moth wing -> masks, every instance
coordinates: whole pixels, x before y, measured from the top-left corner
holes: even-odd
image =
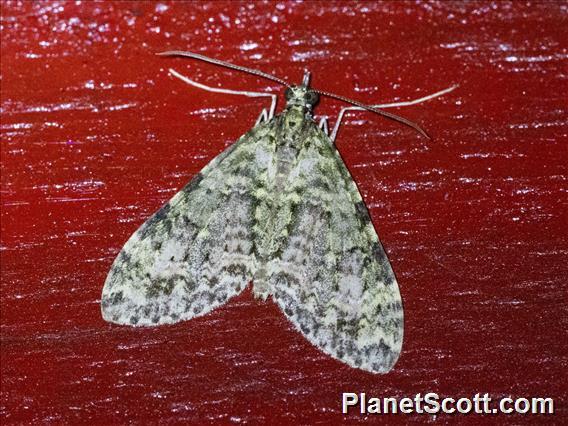
[[[328,354],[354,367],[377,373],[385,373],[391,369],[399,357],[403,338],[403,313],[401,299],[396,278],[370,219],[367,209],[355,184],[337,151],[326,136],[314,126],[302,155],[291,174],[282,208],[292,210],[287,239],[283,239],[280,257],[267,266],[274,299],[286,315],[308,340]]]
[[[241,291],[251,280],[255,267],[252,238],[253,214],[253,189],[262,184],[263,174],[273,156],[270,129],[266,124],[254,128],[213,160],[180,191],[133,234],[117,256],[106,279],[102,294],[101,307],[103,318],[109,322],[134,325],[157,325],[176,322],[207,313]]]

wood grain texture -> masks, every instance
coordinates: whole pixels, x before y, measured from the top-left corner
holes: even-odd
[[[1,190],[1,415],[5,423],[214,423],[331,424],[341,420],[419,423],[435,420],[429,415],[374,417],[340,415],[342,391],[401,397],[429,391],[456,397],[488,392],[492,396],[549,396],[556,399],[555,416],[437,416],[439,423],[568,423],[567,336],[568,244],[566,198],[567,163],[567,10],[565,2],[432,2],[328,3],[2,2],[1,41]],[[271,82],[190,60],[157,57],[153,53],[170,49],[187,49],[300,81],[305,66],[313,72],[313,86],[371,103],[419,97],[459,82],[460,88],[444,98],[396,111],[422,125],[435,139],[426,141],[405,127],[365,113],[352,113],[339,133],[337,145],[360,188],[398,278],[405,309],[405,338],[402,355],[391,374],[378,376],[349,368],[317,351],[291,326],[273,303],[253,300],[250,290],[204,318],[154,329],[135,329],[107,324],[101,318],[99,305],[102,286],[113,259],[132,232],[206,164],[254,124],[264,101],[198,91],[167,75],[169,66],[205,84],[243,90],[282,90]],[[315,113],[334,117],[342,105],[325,99]]]

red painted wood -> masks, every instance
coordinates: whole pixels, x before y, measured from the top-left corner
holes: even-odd
[[[2,2],[1,125],[2,184],[1,415],[5,423],[203,423],[331,424],[341,420],[340,396],[346,391],[401,397],[434,390],[444,396],[548,396],[556,398],[555,416],[438,416],[443,423],[567,423],[567,317],[568,237],[566,232],[567,94],[566,6],[563,2],[292,3]],[[249,291],[208,316],[172,326],[138,329],[108,325],[100,317],[100,292],[112,260],[131,233],[208,162],[253,125],[265,101],[201,92],[167,75],[169,66],[206,84],[245,90],[283,89],[265,80],[190,60],[156,57],[153,53],[172,48],[191,50],[299,81],[305,66],[312,70],[314,86],[370,103],[419,97],[459,82],[459,89],[444,98],[397,111],[422,125],[435,138],[431,142],[402,126],[363,112],[350,115],[336,143],[362,192],[399,280],[405,308],[404,352],[394,370],[383,377],[352,369],[322,354],[295,331],[272,302],[254,301]],[[432,416],[397,416],[369,419],[401,423],[430,421]],[[334,116],[342,105],[325,98],[316,113]],[[349,420],[366,420],[354,412]]]

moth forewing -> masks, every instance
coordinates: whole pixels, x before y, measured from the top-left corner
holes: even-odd
[[[271,128],[265,124],[254,128],[213,160],[178,193],[134,233],[116,258],[107,277],[102,296],[102,315],[109,322],[134,325],[156,325],[184,320],[207,313],[241,291],[251,280],[255,270],[255,257],[253,251],[251,234],[254,223],[254,190],[268,166],[253,161],[259,149],[269,156],[270,148],[266,146]]]

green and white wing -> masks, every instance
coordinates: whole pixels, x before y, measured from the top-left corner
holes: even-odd
[[[283,238],[279,258],[270,262],[267,268],[274,298],[285,314],[307,339],[326,353],[354,367],[377,373],[385,373],[391,369],[399,357],[403,338],[403,313],[401,299],[396,279],[358,190],[336,149],[325,135],[314,127],[302,155],[291,174],[282,208],[292,212],[286,231],[287,237]]]
[[[101,306],[103,319],[113,323],[146,326],[178,322],[207,313],[244,289],[253,276],[255,265],[252,235],[254,202],[254,189],[265,184],[267,166],[273,160],[274,148],[270,127],[265,124],[254,128],[213,160],[179,192],[132,235],[114,261],[103,288]]]

